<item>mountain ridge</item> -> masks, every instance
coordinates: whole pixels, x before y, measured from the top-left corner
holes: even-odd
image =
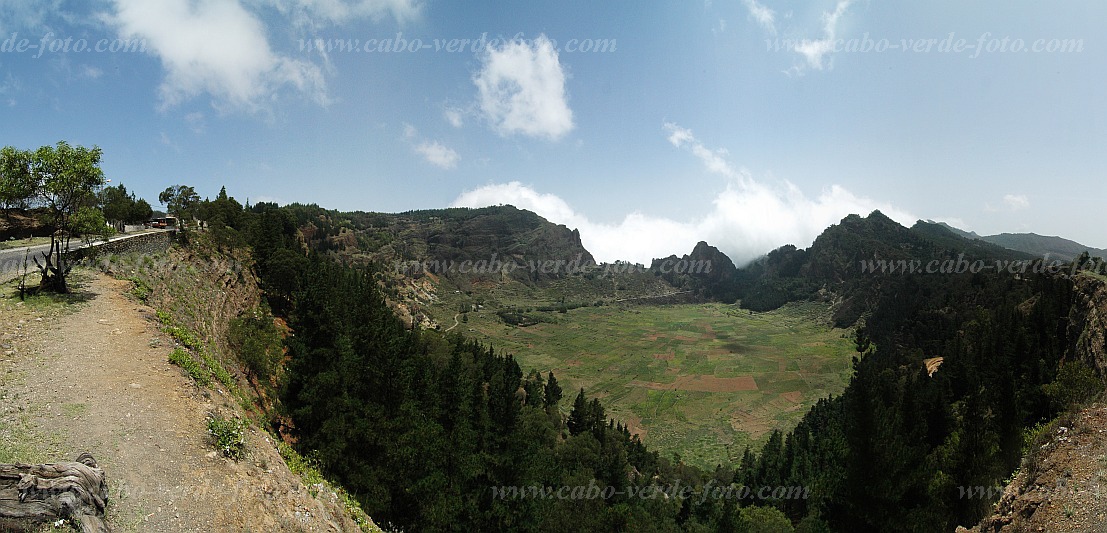
[[[965,231],[943,222],[936,222],[928,221],[939,225],[965,238],[980,240],[1001,246],[1006,248],[1031,254],[1043,259],[1058,259],[1064,261],[1071,261],[1086,251],[1092,256],[1107,257],[1107,249],[1098,249],[1063,237],[1041,235],[1032,232],[1024,233],[1013,233],[1007,232],[991,235],[982,236],[974,232]]]

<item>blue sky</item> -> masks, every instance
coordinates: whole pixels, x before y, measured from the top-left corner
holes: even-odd
[[[106,175],[152,201],[165,186],[182,182],[211,197],[224,185],[239,200],[316,203],[341,210],[399,211],[447,206],[511,203],[581,230],[584,243],[599,259],[638,260],[687,251],[704,239],[741,261],[789,242],[805,247],[822,229],[849,213],[880,209],[906,225],[919,218],[941,220],[983,234],[1022,230],[1062,236],[1107,249],[1103,209],[1107,191],[1106,37],[1107,4],[1099,2],[892,2],[875,0],[651,2],[453,2],[421,0],[124,0],[88,2],[0,0],[0,144],[31,148],[61,140],[103,148]],[[357,52],[337,48],[337,42],[357,44]]]

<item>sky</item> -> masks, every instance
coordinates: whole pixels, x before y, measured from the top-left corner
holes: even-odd
[[[824,0],[465,2],[424,0],[182,0],[44,1],[0,0],[0,145],[32,148],[61,141],[102,148],[105,176],[156,204],[158,192],[173,184],[192,185],[201,196],[214,197],[222,185],[238,200],[313,203],[330,209],[392,212],[453,206],[515,205],[579,230],[584,244],[598,260],[648,262],[651,258],[687,253],[703,239],[741,263],[786,243],[806,248],[823,229],[851,213],[882,212],[907,226],[919,219],[943,221],[976,233],[1027,232],[1061,236],[1106,249],[1107,87],[1107,3]]]

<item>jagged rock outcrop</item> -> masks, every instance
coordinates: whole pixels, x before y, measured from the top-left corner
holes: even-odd
[[[737,269],[729,257],[715,247],[701,240],[696,245],[691,253],[678,258],[676,255],[652,260],[650,271],[665,280],[674,287],[694,291],[701,297],[712,299],[726,303],[732,303],[738,298],[737,277]]]

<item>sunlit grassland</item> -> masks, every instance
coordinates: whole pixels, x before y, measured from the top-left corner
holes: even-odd
[[[554,371],[566,392],[561,408],[567,409],[581,386],[590,395],[599,397],[610,414],[643,434],[646,443],[666,456],[677,454],[687,461],[707,467],[739,457],[746,444],[760,445],[773,429],[789,430],[818,399],[842,392],[848,380],[853,349],[849,331],[827,326],[828,306],[816,303],[793,304],[772,312],[751,314],[734,306],[713,303],[668,305],[610,305],[582,307],[564,312],[531,312],[543,322],[525,327],[506,326],[490,306],[471,312],[456,330],[493,345],[499,351],[515,354],[523,370]],[[461,298],[446,298],[436,308],[435,317],[446,327],[451,326]],[[522,300],[506,302],[521,308],[529,303]]]

